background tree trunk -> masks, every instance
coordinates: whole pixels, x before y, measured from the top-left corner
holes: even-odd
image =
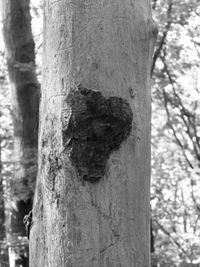
[[[81,0],[71,1],[45,1],[44,10],[44,41],[43,78],[41,108],[41,119],[39,139],[39,166],[33,212],[33,223],[30,235],[30,259],[32,267],[49,266],[53,267],[80,266],[85,267],[102,266],[145,267],[150,266],[149,253],[150,249],[149,216],[150,159],[150,73],[151,59],[156,31],[151,20],[150,3],[146,0],[129,1],[113,0],[101,1]]]
[[[1,144],[2,146],[1,134],[0,136],[0,267],[8,266],[9,262],[8,257],[8,251],[7,247],[5,243],[6,238],[5,219],[5,214],[4,195],[3,181],[2,170],[2,149]]]
[[[3,30],[5,42],[9,77],[12,90],[13,106],[14,134],[14,175],[11,181],[11,191],[10,204],[11,212],[8,213],[7,238],[10,245],[9,250],[10,266],[28,266],[28,245],[24,238],[18,238],[26,235],[23,223],[23,217],[32,209],[32,201],[35,184],[37,169],[37,133],[39,98],[39,86],[35,71],[35,60],[34,43],[31,30],[31,19],[29,7],[29,0],[3,0],[2,3]]]

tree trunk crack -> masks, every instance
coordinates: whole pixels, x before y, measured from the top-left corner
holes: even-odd
[[[116,241],[115,239],[115,242],[113,242],[107,246],[105,247],[101,250],[100,249],[100,254],[105,253],[105,251],[113,246],[119,241],[119,236]]]

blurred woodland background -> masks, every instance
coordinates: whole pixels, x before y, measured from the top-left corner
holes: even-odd
[[[152,0],[153,17],[159,28],[159,32],[152,64],[152,165],[151,200],[151,245],[152,267],[195,267],[200,266],[200,147],[200,22],[200,0]],[[28,266],[28,243],[23,224],[23,218],[31,208],[34,189],[35,165],[29,165],[27,169],[28,176],[33,175],[32,184],[26,180],[20,181],[13,178],[17,163],[13,155],[13,138],[14,134],[12,117],[16,114],[12,107],[12,97],[9,89],[8,76],[4,47],[1,33],[0,51],[0,173],[0,267],[9,266],[9,258],[12,249],[18,256],[18,266]],[[42,5],[39,0],[31,2],[30,9],[32,20],[32,31],[35,44],[36,72],[38,83],[41,81],[42,49]],[[37,130],[38,122],[31,122]]]

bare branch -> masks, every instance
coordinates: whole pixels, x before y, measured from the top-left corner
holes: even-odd
[[[151,69],[151,74],[152,76],[155,68],[155,65],[157,60],[160,55],[164,45],[165,45],[165,40],[166,42],[167,35],[172,23],[172,17],[171,13],[172,15],[173,0],[169,0],[168,2],[167,17],[167,23],[165,27],[165,29],[158,45],[158,47],[155,52],[153,57]]]
[[[162,232],[168,236],[170,240],[174,243],[183,254],[188,258],[187,253],[188,252],[184,250],[182,246],[177,240],[178,239],[175,239],[169,231],[165,229],[163,225],[161,225],[158,221],[154,219],[154,221]]]
[[[170,113],[168,107],[168,102],[167,95],[165,89],[163,89],[164,102],[165,108],[167,115],[168,122],[169,126],[170,127],[172,131],[176,141],[179,146],[180,147],[183,154],[190,167],[193,169],[193,165],[192,164],[188,158],[185,152],[185,150],[184,146],[178,137],[175,129],[174,128],[170,118]]]

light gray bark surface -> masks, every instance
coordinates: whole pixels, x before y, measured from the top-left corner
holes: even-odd
[[[42,95],[40,115],[41,120],[39,142],[39,167],[33,213],[33,224],[30,237],[30,258],[32,267],[92,267],[96,266],[113,267],[149,267],[149,203],[150,167],[150,67],[155,29],[151,20],[150,3],[146,0],[131,1],[121,0],[94,1],[90,0],[54,1],[45,1],[44,12],[44,47]],[[119,146],[111,151],[108,157],[104,175],[96,183],[84,180],[85,175],[80,175],[84,168],[86,174],[90,172],[84,164],[80,167],[74,158],[78,157],[76,149],[72,157],[71,142],[79,143],[79,137],[70,139],[68,132],[72,121],[76,130],[76,112],[80,113],[84,104],[80,101],[80,110],[73,109],[79,99],[72,95],[80,92],[80,88],[86,88],[93,91],[100,92],[105,99],[121,99],[123,103],[128,103],[132,111],[132,130]],[[108,122],[102,122],[98,125],[103,132]],[[92,123],[96,125],[100,121],[94,119]],[[86,127],[83,121],[83,128]]]

